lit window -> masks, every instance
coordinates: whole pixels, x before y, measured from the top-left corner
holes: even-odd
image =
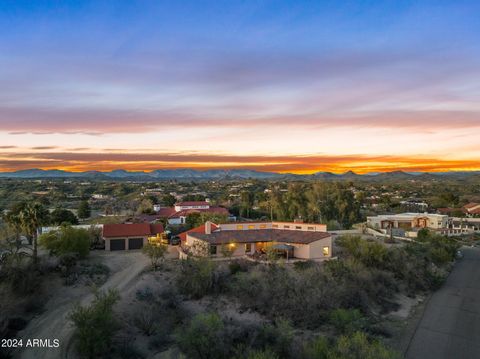
[[[266,224],[260,224],[259,228],[262,229],[266,229],[267,225],[266,227]]]
[[[324,247],[323,248],[323,256],[329,256],[330,251],[330,247],[326,246]]]
[[[243,229],[243,225],[237,225],[236,229],[237,227],[237,230],[242,230]]]
[[[272,227],[273,228],[278,228],[278,225],[277,224],[273,224]]]
[[[300,226],[296,226],[295,229],[301,230],[303,228]]]
[[[246,243],[245,246],[245,251],[246,253],[250,253],[252,248],[251,243]]]
[[[255,229],[255,226],[253,225],[248,225],[248,229]]]
[[[286,229],[289,229],[291,227],[287,225],[284,225],[285,230]]]

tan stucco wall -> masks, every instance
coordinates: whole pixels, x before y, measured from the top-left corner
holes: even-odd
[[[333,238],[329,237],[324,239],[313,242],[309,244],[309,255],[310,255],[309,259],[330,258],[332,255],[332,239]],[[329,247],[329,255],[324,257],[323,252],[323,248],[325,247]]]
[[[325,224],[296,223],[290,222],[261,222],[247,223],[238,222],[234,223],[220,224],[219,227],[220,230],[247,230],[270,229],[294,230],[309,231],[313,231],[326,232],[327,228]]]

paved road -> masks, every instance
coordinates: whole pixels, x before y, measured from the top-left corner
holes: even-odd
[[[465,248],[461,250],[465,256],[455,266],[443,287],[432,296],[426,308],[406,355],[407,359],[461,359],[480,358],[480,248]]]

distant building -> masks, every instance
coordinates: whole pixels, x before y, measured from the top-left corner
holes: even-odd
[[[375,229],[398,228],[409,230],[417,228],[424,228],[439,229],[448,227],[448,216],[440,214],[424,213],[402,213],[400,214],[388,214],[371,217],[367,217],[367,225]]]
[[[210,203],[206,201],[188,201],[186,202],[182,202],[176,203],[174,207],[177,212],[184,210],[195,209],[209,209],[210,207]]]
[[[211,206],[209,202],[203,201],[192,201],[190,202],[182,202],[176,203],[174,207],[163,207],[160,205],[154,205],[155,214],[147,215],[138,215],[134,218],[130,219],[131,222],[148,222],[152,223],[161,219],[166,219],[168,224],[173,225],[181,225],[186,223],[186,219],[189,214],[196,213],[203,213],[216,214],[225,216],[232,221],[236,219],[235,217],[230,215],[230,214],[227,208],[216,206]]]
[[[480,203],[476,203],[472,202],[467,204],[462,207],[463,212],[469,215],[475,216],[480,215]]]

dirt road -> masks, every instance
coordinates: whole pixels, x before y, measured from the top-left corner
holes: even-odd
[[[23,331],[19,332],[17,337],[23,339],[24,346],[28,339],[59,339],[61,345],[57,348],[23,348],[23,350],[15,353],[14,358],[25,359],[62,359],[72,357],[72,338],[73,328],[70,322],[67,318],[75,303],[79,303],[83,305],[90,303],[93,298],[93,293],[89,290],[85,288],[81,291],[73,289],[71,291],[67,289],[57,294],[47,304],[46,311],[39,316],[33,319]],[[95,252],[91,255],[101,258],[103,262],[111,269],[111,274],[107,280],[100,288],[102,290],[107,290],[115,287],[121,294],[126,292],[133,287],[139,275],[149,263],[146,257],[140,252]]]

